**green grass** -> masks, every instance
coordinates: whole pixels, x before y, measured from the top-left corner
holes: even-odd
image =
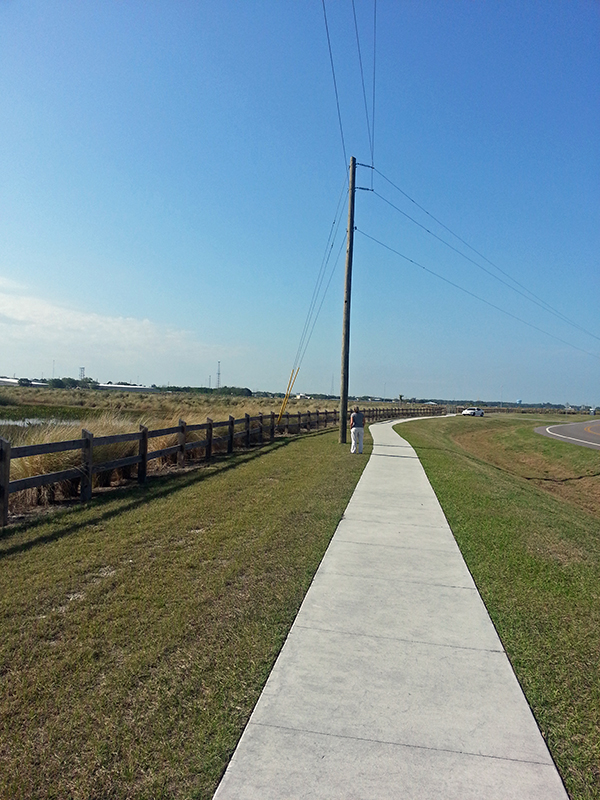
[[[0,418],[7,420],[19,421],[25,419],[38,419],[79,420],[94,417],[101,413],[101,410],[75,406],[45,405],[14,405],[7,403],[0,403]]]
[[[600,453],[548,439],[532,432],[535,426],[552,422],[510,416],[479,419],[457,417],[398,425],[397,431],[415,447],[491,616],[572,799],[600,798]]]
[[[0,762],[0,798],[104,799],[109,798],[211,798],[367,459],[351,458],[348,447],[339,446],[335,430],[278,442],[183,475],[151,478],[147,486],[97,496],[89,506],[59,512],[25,527],[13,527],[0,541]]]

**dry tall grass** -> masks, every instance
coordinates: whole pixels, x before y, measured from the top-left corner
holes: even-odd
[[[71,421],[52,421],[21,427],[14,425],[0,427],[0,436],[9,440],[14,447],[79,439],[84,428],[97,437],[136,432],[142,424],[151,430],[176,427],[183,418],[188,425],[203,424],[210,418],[215,422],[226,422],[231,414],[235,419],[243,419],[245,414],[253,416],[263,413],[267,424],[269,414],[276,409],[273,398],[259,398],[217,397],[178,394],[173,396],[155,395],[126,395],[127,409],[94,411],[90,416]],[[29,456],[12,460],[10,475],[12,481],[30,477],[79,467],[81,463],[81,450],[73,450],[56,453]],[[22,512],[32,507],[71,499],[77,495],[78,480],[13,493],[10,503],[12,512]],[[94,446],[94,463],[101,463],[136,455],[138,451],[138,443],[134,441]],[[48,400],[48,394],[56,403],[57,418],[66,407],[58,405],[65,395],[75,395],[79,393],[60,390],[31,390],[19,387],[13,391],[26,401],[30,410],[34,398]],[[108,486],[113,482],[130,477],[130,468],[94,475],[94,486]],[[149,439],[150,452],[177,445],[177,434],[169,434]],[[292,400],[289,407],[291,416],[307,409],[316,410],[315,404],[307,400]],[[176,459],[174,455],[148,461],[148,472],[157,472]],[[85,398],[95,400],[97,395],[110,402],[120,402],[119,394],[107,396],[100,392],[81,391]],[[187,441],[201,441],[206,438],[205,430],[187,432]],[[225,443],[216,440],[213,452],[226,450]],[[228,435],[225,427],[215,430],[215,438]],[[195,452],[198,457],[204,453],[200,450]],[[237,431],[243,428],[242,424],[235,427]]]
[[[35,406],[47,408],[74,409],[88,408],[95,414],[100,410],[121,413],[155,416],[161,419],[176,416],[186,419],[192,414],[204,415],[203,421],[209,416],[216,420],[226,420],[230,413],[237,417],[247,413],[255,415],[261,412],[279,411],[282,398],[256,397],[245,397],[174,392],[140,393],[78,389],[69,390],[22,387],[0,387],[0,406],[7,405]],[[337,400],[297,400],[293,398],[289,404],[289,411],[334,409],[338,404]]]
[[[8,439],[13,447],[79,439],[84,428],[96,437],[137,432],[141,423],[151,430],[175,427],[181,418],[189,425],[205,423],[209,417],[214,423],[227,421],[230,415],[236,419],[263,414],[267,425],[269,413],[279,414],[282,398],[225,396],[175,392],[137,393],[80,389],[68,390],[25,387],[0,387],[0,419],[3,407],[10,408],[12,419],[22,410],[22,418],[49,417],[48,422],[22,427],[0,425],[0,437]],[[11,480],[15,480],[80,467],[82,451],[74,450],[14,459],[11,463]],[[21,513],[33,507],[71,499],[77,496],[78,480],[14,493],[10,501],[11,511]],[[134,441],[94,447],[94,463],[100,463],[136,455],[139,445]],[[337,406],[336,400],[293,399],[287,405],[291,426],[298,412],[334,410]],[[130,476],[130,468],[94,475],[94,486],[105,486]],[[177,434],[151,438],[149,445],[150,452],[177,445]],[[148,472],[157,472],[175,461],[175,455],[148,461]],[[216,437],[227,435],[226,428],[216,429],[213,452],[218,453],[226,449],[226,444]],[[206,438],[205,430],[187,432],[187,441],[200,441]],[[193,451],[196,457],[203,457],[202,449]],[[239,432],[243,423],[235,427]]]

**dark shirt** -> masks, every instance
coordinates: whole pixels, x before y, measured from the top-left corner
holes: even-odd
[[[353,412],[351,415],[351,427],[364,427],[364,414],[361,412]]]

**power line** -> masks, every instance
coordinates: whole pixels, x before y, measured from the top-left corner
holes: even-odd
[[[429,212],[378,170],[373,168],[379,175],[428,216],[477,255],[506,277],[520,289],[516,288],[499,277],[476,261],[457,249],[378,193],[374,192],[377,196],[405,217],[432,236],[481,270],[526,299],[575,328],[600,341],[600,337],[575,322],[538,296],[477,250]]]
[[[374,0],[373,29],[373,72],[372,95],[372,127],[371,150],[371,167],[374,168],[374,155],[375,133],[375,109],[376,87],[376,64],[377,38],[376,34],[377,30],[377,0]],[[373,187],[373,170],[371,173],[371,190]]]
[[[521,291],[489,270],[430,230],[380,194],[374,190],[373,194],[378,197],[402,215],[453,251],[493,278],[530,302],[541,308],[545,311],[552,314],[563,321],[584,332],[600,341],[600,337],[596,336],[578,324],[570,320],[560,312],[556,311],[543,302],[536,299]]]
[[[549,305],[526,287],[520,283],[508,273],[503,270],[467,242],[422,206],[409,195],[375,167],[373,169],[386,181],[398,191],[407,199],[463,244],[496,269],[507,277],[526,292],[547,306]]]
[[[346,188],[344,185],[340,194],[333,222],[328,237],[320,267],[313,291],[302,333],[300,339],[294,362],[294,370],[299,364],[300,357],[303,350],[305,341],[311,322],[321,286],[325,276],[325,272],[331,256],[331,252],[334,246],[336,236],[342,216],[340,212]]]
[[[336,102],[339,126],[340,130],[343,151],[344,161],[344,169],[346,169],[348,162],[345,143],[339,99],[332,50],[326,11],[325,0],[322,0],[322,4],[329,52]]]
[[[316,314],[314,317],[312,325],[297,366],[299,368],[301,365],[309,345],[317,321],[334,274],[336,270],[342,252],[346,241],[342,239],[341,243],[336,256],[329,278],[322,296],[320,304]]]
[[[343,200],[346,194],[346,187],[345,182],[339,197],[333,222],[330,229],[321,263],[298,346],[292,370],[299,368],[305,353],[326,295],[337,260],[324,290],[320,304],[315,314],[316,306],[339,230],[340,223],[342,218]]]
[[[357,228],[356,231],[377,244],[412,264],[420,268],[466,294],[512,318],[570,347],[599,360],[600,356],[583,349],[521,318],[485,299],[425,266],[363,231]]]
[[[367,129],[370,151],[372,155],[373,152],[373,143],[368,108],[366,92],[363,66],[359,34],[357,19],[356,15],[355,0],[352,0],[352,6],[356,39],[361,78],[362,90]]]

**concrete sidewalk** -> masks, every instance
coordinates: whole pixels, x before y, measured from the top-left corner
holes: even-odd
[[[391,422],[371,426],[375,447],[215,796],[215,800],[275,800],[311,798],[326,800],[471,800],[564,800],[568,798],[545,744],[427,478],[413,449],[393,431]]]

